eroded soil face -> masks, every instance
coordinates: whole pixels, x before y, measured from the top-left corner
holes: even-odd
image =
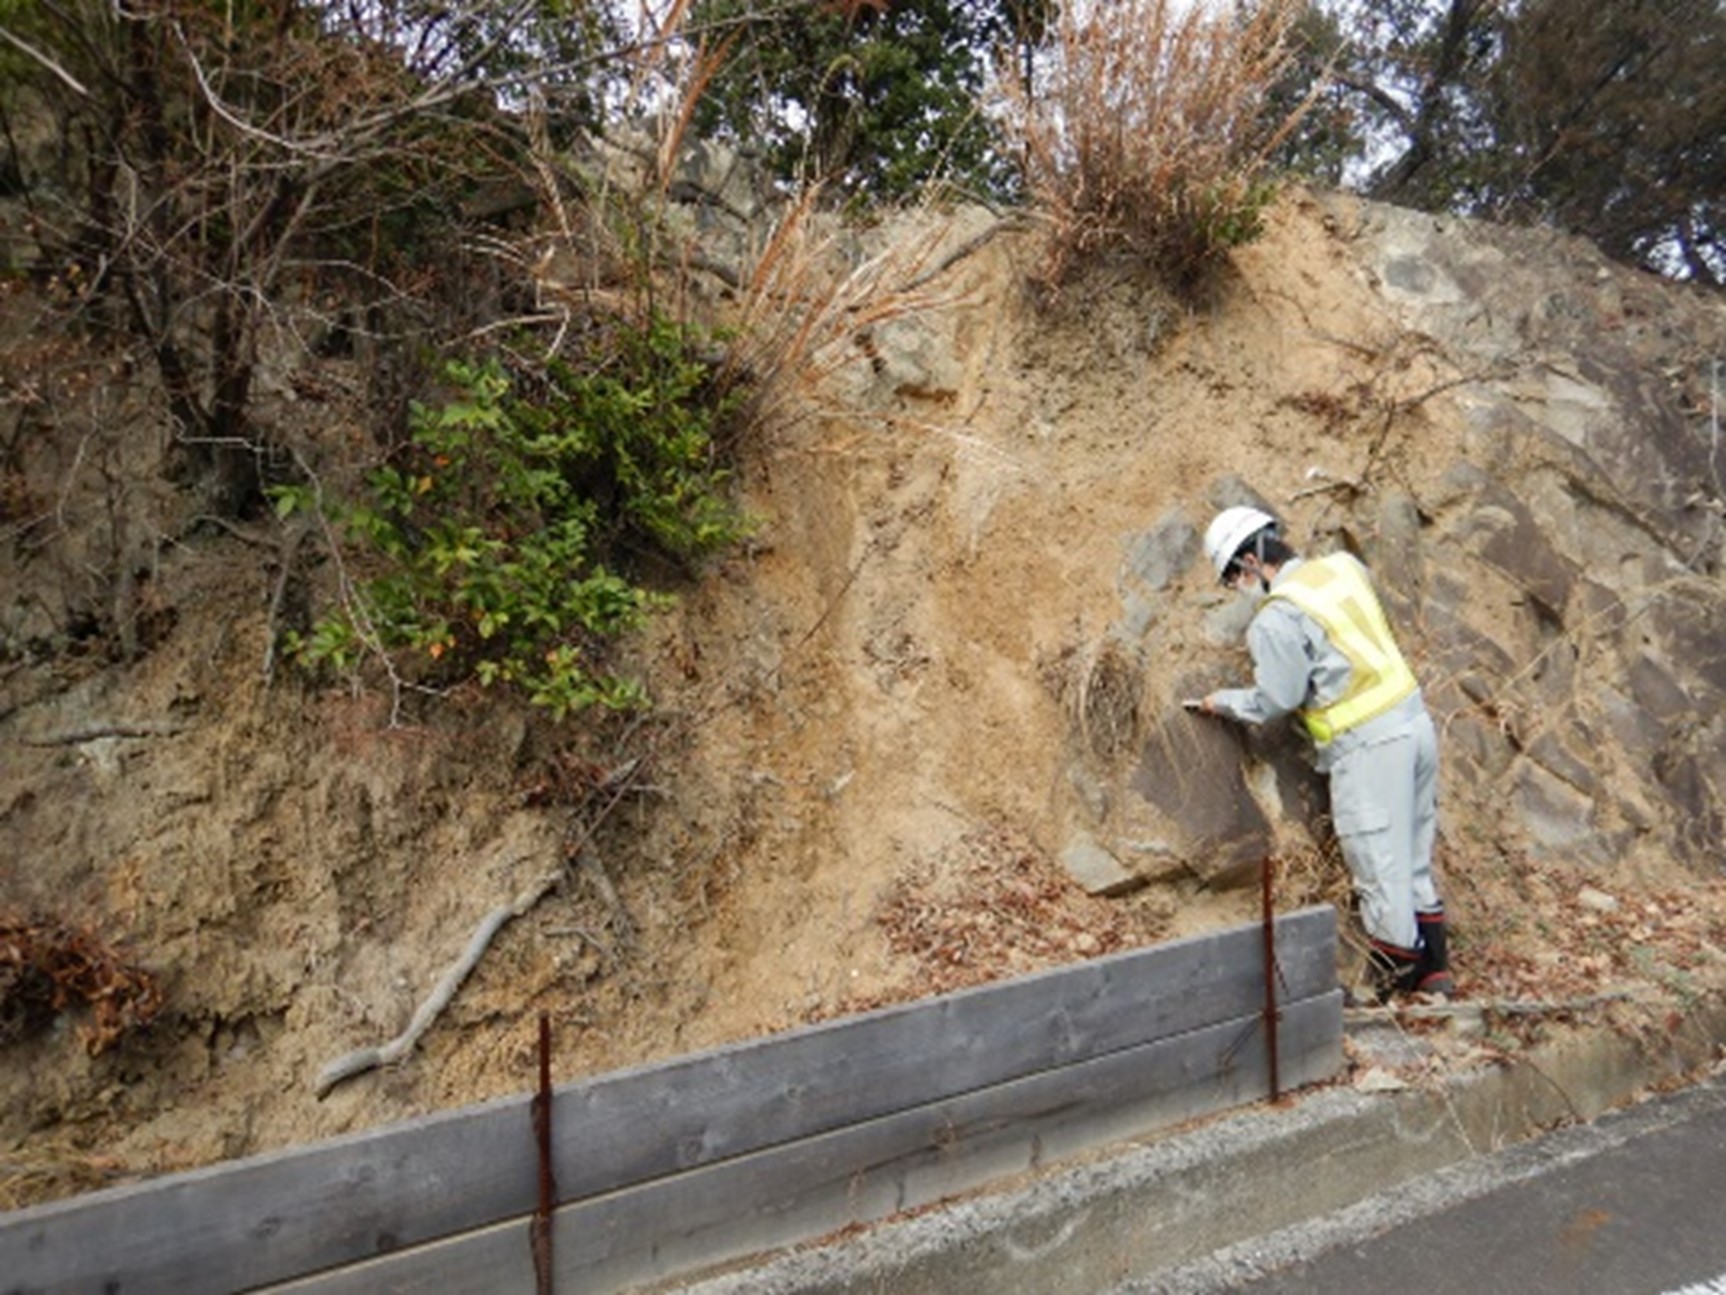
[[[199,523],[160,474],[161,445],[94,438],[85,450],[20,443],[6,596],[14,606],[68,599],[104,544],[124,548],[145,577],[130,597],[155,611],[129,656],[46,632],[0,667],[0,901],[12,911],[54,914],[109,939],[161,984],[155,1021],[92,1056],[86,1012],[65,1010],[0,1051],[0,1204],[10,1205],[313,1139],[529,1088],[537,1013],[550,1013],[561,1080],[1256,917],[1257,888],[1217,889],[1166,840],[1133,854],[1140,749],[1171,723],[1185,680],[1242,673],[1241,614],[1196,562],[1151,583],[1130,577],[1152,524],[1177,515],[1202,528],[1220,483],[1235,475],[1284,514],[1297,538],[1368,529],[1377,497],[1395,487],[1442,520],[1451,472],[1479,449],[1452,357],[1414,337],[1372,288],[1336,208],[1290,199],[1204,307],[1178,306],[1126,275],[1087,280],[1050,313],[1023,290],[1034,248],[1003,235],[954,266],[940,308],[898,323],[749,462],[741,485],[761,525],[754,543],[715,565],[638,647],[661,712],[651,724],[552,723],[480,693],[398,699],[384,682],[320,688],[269,657],[278,536]],[[1610,866],[1529,844],[1491,777],[1448,737],[1443,868],[1465,995],[1558,999],[1703,986],[1720,966],[1726,907],[1720,884],[1627,833]],[[490,911],[540,894],[506,925],[408,1059],[313,1096],[313,1077],[334,1056],[396,1036]],[[1274,826],[1280,903],[1347,900],[1335,854],[1248,780]],[[1118,899],[1088,896],[1057,862],[1075,834],[1125,822],[1110,843],[1154,883]],[[1424,626],[1418,601],[1402,627],[1444,728],[1480,720]],[[1522,601],[1474,608],[1490,637],[1533,662],[1540,648]],[[152,427],[152,411],[116,401],[113,414]]]

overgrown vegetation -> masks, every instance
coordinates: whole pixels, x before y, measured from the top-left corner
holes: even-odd
[[[261,502],[261,486],[288,456],[277,429],[258,409],[259,368],[363,331],[378,336],[424,330],[424,317],[408,322],[432,286],[431,266],[452,263],[465,197],[518,152],[506,127],[470,89],[473,72],[447,73],[472,31],[422,30],[414,47],[392,46],[356,12],[314,5],[222,6],[191,0],[157,0],[131,8],[72,0],[65,4],[0,6],[11,36],[0,72],[0,120],[36,250],[36,269],[57,287],[67,326],[86,330],[155,378],[170,417],[179,470],[214,513],[243,517]]]
[[[1273,194],[1268,157],[1303,106],[1296,104],[1278,123],[1264,109],[1292,62],[1289,36],[1304,5],[1297,0],[1269,0],[1216,17],[1206,5],[1181,6],[1166,0],[1124,0],[1110,5],[1067,6],[1055,25],[1050,70],[1038,95],[1008,80],[1005,118],[1019,145],[1028,195],[1050,224],[1049,257],[1043,276],[1052,287],[1091,257],[1127,253],[1150,264],[1176,289],[1195,288],[1228,249],[1259,236],[1263,211]]]
[[[815,15],[721,1],[669,10],[665,27],[632,49],[604,5],[581,28],[561,29],[553,9],[529,6],[517,31],[488,3],[346,11],[303,2],[267,11],[171,0],[117,12],[80,0],[41,13],[0,5],[13,84],[0,98],[12,185],[29,211],[34,256],[57,289],[63,326],[94,333],[157,388],[194,512],[243,521],[267,493],[281,516],[318,516],[311,543],[285,548],[270,628],[302,664],[339,673],[380,665],[397,695],[472,681],[513,686],[555,714],[638,704],[642,689],[619,675],[616,642],[661,603],[644,577],[646,561],[694,564],[745,529],[726,491],[739,428],[781,423],[820,378],[862,357],[870,328],[934,304],[927,288],[944,225],[931,206],[920,213],[925,234],[890,248],[823,216],[836,198],[852,209],[910,194],[937,175],[1008,193],[1019,160],[1034,196],[1063,202],[1075,193],[1055,124],[1122,92],[1120,77],[1154,72],[1158,87],[1128,134],[1138,151],[1081,154],[1085,194],[1106,193],[1100,204],[1056,206],[1056,259],[1116,245],[1183,277],[1253,233],[1266,187],[1230,172],[1238,150],[1195,156],[1200,135],[1254,111],[1223,75],[1191,139],[1171,139],[1159,108],[1197,90],[1182,80],[1234,48],[1208,27],[1167,27],[1191,45],[1135,44],[1141,62],[1107,62],[1103,36],[1126,28],[1066,24],[1061,98],[1035,91],[1053,7],[1043,0],[842,5]],[[691,265],[712,260],[669,209],[691,132],[756,129],[766,113],[780,174],[830,179],[791,190],[724,268],[725,306],[690,293]],[[364,387],[310,428],[261,379],[324,400],[322,362],[352,360]],[[1035,148],[1003,153],[983,96],[985,72],[999,55]],[[276,617],[292,566],[322,544],[335,585],[326,608]],[[602,118],[626,103],[655,102],[648,149],[599,145]],[[170,529],[163,520],[130,518],[133,495],[114,489],[114,604],[128,587],[123,536]],[[706,44],[685,41],[680,24],[692,11],[706,23]],[[1161,149],[1168,165],[1140,175],[1146,149]]]
[[[639,19],[619,5],[454,3],[213,5],[204,0],[0,2],[0,200],[14,205],[5,260],[46,287],[43,328],[100,347],[160,417],[187,515],[253,520],[269,487],[285,510],[317,504],[340,579],[337,611],[299,622],[302,660],[350,669],[369,648],[399,686],[508,681],[558,713],[633,698],[605,664],[605,646],[655,604],[627,571],[645,553],[691,563],[737,536],[721,428],[767,425],[797,406],[813,380],[863,357],[872,326],[927,307],[937,234],[890,253],[868,243],[867,209],[927,196],[934,179],[1027,207],[1049,233],[1041,279],[1052,288],[1093,257],[1125,258],[1192,292],[1233,248],[1256,237],[1281,164],[1340,181],[1389,140],[1405,145],[1370,181],[1391,198],[1578,224],[1614,254],[1719,279],[1722,94],[1710,73],[1726,34],[1719,5],[1672,0],[1603,7],[1468,0],[1244,0],[1226,7],[1146,0],[1063,6],[1047,0],[682,1]],[[108,567],[79,566],[115,636],[136,635],[135,552],[182,528],[141,511],[99,407],[35,385],[27,418],[106,475]],[[718,270],[704,236],[735,213],[679,160],[727,140],[758,150],[768,174]],[[325,430],[276,393],[323,401],[327,361],[351,361],[350,385]],[[1,476],[0,510],[28,528],[42,515]],[[425,397],[449,356],[464,357],[447,405]],[[690,291],[698,271],[722,279],[724,302]],[[733,331],[717,344],[700,331],[723,316]]]

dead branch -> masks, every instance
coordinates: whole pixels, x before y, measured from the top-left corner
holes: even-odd
[[[896,290],[901,293],[910,293],[925,286],[961,260],[977,251],[1002,232],[1027,228],[1029,223],[1025,218],[1013,216],[998,220],[982,232],[961,244],[924,271],[899,286]]]
[[[453,962],[414,1014],[405,1031],[384,1044],[360,1048],[332,1060],[319,1071],[312,1084],[315,1097],[321,1101],[335,1085],[377,1067],[393,1064],[409,1053],[449,1003],[499,931],[510,921],[525,914],[555,887],[563,872],[556,868],[519,894],[512,902],[494,909],[480,921],[462,954]]]
[[[1450,379],[1438,382],[1416,394],[1394,403],[1388,411],[1391,416],[1412,412],[1438,395],[1462,386],[1502,380],[1514,375],[1516,366],[1502,361],[1496,361],[1482,368],[1460,374]]]
[[[1343,1015],[1348,1024],[1366,1024],[1467,1019],[1480,1020],[1491,1017],[1520,1018],[1564,1015],[1596,1010],[1612,1003],[1628,1001],[1633,997],[1628,991],[1617,991],[1572,999],[1547,1001],[1539,1000],[1487,999],[1457,1002],[1413,1003],[1376,1007],[1347,1009]]]
[[[58,733],[19,739],[22,745],[41,747],[64,745],[76,745],[108,737],[123,737],[134,738],[172,736],[186,731],[190,726],[169,721],[157,722],[112,722],[98,723]]]
[[[198,526],[208,524],[218,527],[237,539],[249,545],[264,548],[276,548],[276,542],[267,536],[256,534],[220,516],[209,513],[200,513],[190,518],[183,529],[182,535]]]
[[[625,948],[633,947],[635,933],[634,924],[607,872],[592,851],[584,845],[577,848],[573,856],[579,871],[594,887],[612,915],[612,927],[619,944]]]
[[[0,27],[0,37],[53,74],[74,92],[86,98],[90,97],[88,89],[57,62],[6,28]]]
[[[1291,493],[1287,498],[1289,502],[1297,502],[1303,499],[1330,492],[1347,492],[1358,495],[1363,492],[1363,487],[1359,482],[1347,479],[1336,479],[1301,489]]]
[[[298,520],[281,534],[278,552],[278,570],[268,610],[265,639],[266,643],[263,662],[263,678],[266,686],[273,682],[277,642],[277,625],[287,588],[294,569],[300,547],[310,529],[309,522]]]
[[[462,954],[444,973],[401,1034],[383,1044],[356,1049],[325,1064],[313,1081],[314,1096],[321,1101],[335,1085],[372,1069],[397,1062],[408,1054],[448,1004],[503,925],[533,909],[556,885],[564,873],[561,867],[553,869],[518,895],[510,904],[493,909],[480,921]],[[573,823],[563,854],[595,887],[612,912],[617,943],[628,948],[634,941],[634,926],[610,878],[589,845],[598,822],[591,824]],[[600,822],[636,784],[635,775],[646,767],[642,759],[632,759],[607,772],[599,788],[611,794],[597,816]],[[595,948],[605,948],[595,939]]]

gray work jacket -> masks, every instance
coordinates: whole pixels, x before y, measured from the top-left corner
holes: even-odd
[[[1322,627],[1286,598],[1265,598],[1248,629],[1247,642],[1254,665],[1254,686],[1222,690],[1211,695],[1214,708],[1242,723],[1261,724],[1301,709],[1325,707],[1345,693],[1352,667],[1347,658],[1331,644]],[[1347,753],[1402,734],[1425,707],[1419,689],[1388,711],[1338,735],[1333,741],[1316,747],[1316,767],[1323,773]],[[1302,562],[1295,557],[1281,566],[1271,584],[1273,592]]]

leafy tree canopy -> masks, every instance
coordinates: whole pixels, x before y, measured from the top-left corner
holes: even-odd
[[[1726,58],[1726,7],[1717,0],[1620,0],[1611,4],[1580,4],[1570,0],[1320,0],[1308,20],[1305,65],[1285,95],[1323,81],[1318,107],[1290,146],[1289,157],[1322,179],[1348,178],[1377,198],[1427,209],[1554,224],[1592,237],[1609,255],[1707,282],[1726,282]]]
[[[719,131],[760,149],[770,170],[779,177],[829,181],[876,198],[903,196],[929,180],[942,176],[995,191],[1008,176],[981,108],[983,89],[996,57],[1017,50],[1016,66],[1028,75],[1024,54],[1040,39],[1054,8],[1054,0],[881,0],[852,4],[772,4],[757,0],[697,0],[693,12],[694,27],[731,42],[729,56],[710,86],[695,122],[699,131]]]
[[[1539,0],[1524,5],[1502,28],[1502,42],[1482,99],[1500,137],[1492,166],[1471,196],[1475,205],[1491,213],[1544,219],[1587,232],[1610,254],[1664,269],[1677,267],[1701,281],[1726,282],[1726,9],[1714,0],[1636,0],[1608,5],[1581,5]]]

